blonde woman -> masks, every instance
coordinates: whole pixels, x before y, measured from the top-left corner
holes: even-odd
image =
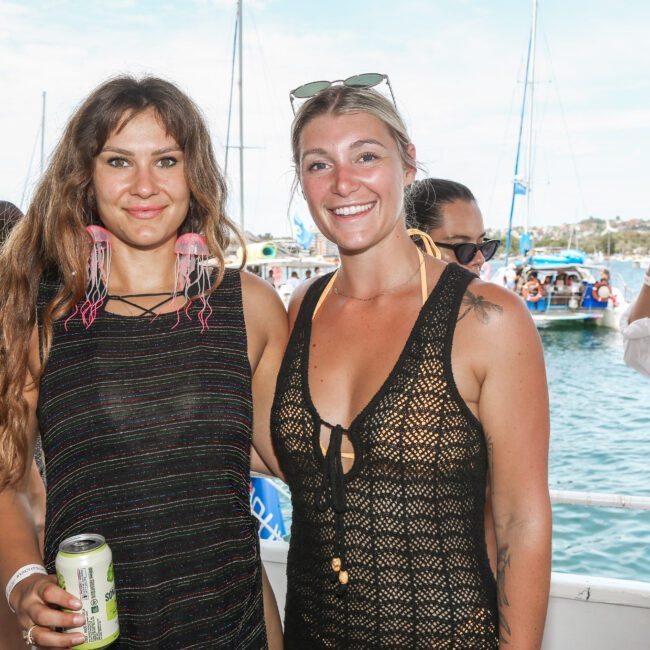
[[[456,264],[446,264],[418,251],[405,228],[404,193],[416,173],[415,149],[393,103],[371,87],[388,79],[383,75],[358,75],[341,83],[317,82],[297,88],[292,97],[309,97],[296,113],[292,129],[293,157],[298,180],[318,229],[339,247],[341,269],[298,287],[290,302],[291,337],[280,372],[272,414],[272,432],[280,464],[291,489],[294,513],[288,562],[285,637],[286,648],[496,648],[501,644],[519,648],[540,647],[549,591],[551,520],[547,481],[548,413],[543,355],[536,329],[520,300],[509,291],[484,283]],[[496,582],[489,566],[483,526],[487,472],[490,476],[499,557]]]

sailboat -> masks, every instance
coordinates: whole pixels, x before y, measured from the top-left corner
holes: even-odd
[[[542,249],[534,247],[530,226],[533,204],[533,141],[536,46],[537,36],[537,0],[533,0],[532,21],[525,70],[525,78],[520,117],[506,246],[505,265],[495,274],[495,281],[516,291],[525,301],[537,326],[568,322],[591,323],[618,330],[620,317],[628,305],[622,292],[611,284],[610,273],[591,264],[585,252],[574,249]],[[519,240],[520,258],[510,263],[510,256],[514,214],[521,197],[523,201],[523,231]],[[526,164],[522,164],[522,143],[525,144]],[[528,127],[524,143],[524,125],[527,121]]]

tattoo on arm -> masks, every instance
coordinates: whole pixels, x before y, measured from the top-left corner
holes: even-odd
[[[483,296],[478,296],[467,290],[464,295],[461,304],[465,309],[458,319],[458,321],[462,320],[470,311],[474,311],[477,318],[482,324],[487,324],[490,318],[490,312],[502,313],[503,309],[500,305],[488,301],[483,298]]]
[[[491,436],[487,433],[485,433],[485,439],[487,450],[488,469],[490,481],[490,489],[493,490],[494,482],[493,454],[493,441]]]
[[[499,616],[499,640],[501,644],[505,645],[509,644],[509,639],[511,636],[511,630],[504,613],[504,608],[510,605],[505,590],[505,585],[506,571],[510,566],[510,560],[509,545],[504,545],[498,549],[497,562],[497,600]]]

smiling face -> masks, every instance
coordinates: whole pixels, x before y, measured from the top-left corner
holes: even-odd
[[[95,162],[93,185],[98,213],[104,225],[117,240],[133,248],[150,249],[174,244],[179,228],[185,219],[189,208],[190,192],[185,174],[183,152],[172,136],[168,135],[151,108],[135,116],[120,129],[119,127],[109,136]]]
[[[428,231],[434,241],[451,244],[462,243],[468,243],[481,244],[485,239],[485,229],[481,212],[475,201],[456,200],[439,206],[442,219],[440,227]],[[463,266],[478,276],[485,261],[479,249],[471,261]],[[443,261],[458,263],[454,251],[450,249],[440,248]]]
[[[384,239],[399,228],[403,228],[403,206],[404,188],[414,180],[415,168],[405,168],[395,141],[386,125],[373,115],[361,112],[335,115],[327,114],[316,117],[306,124],[300,136],[300,182],[313,219],[324,236],[338,245],[343,252],[359,252]],[[415,153],[413,146],[409,144],[409,152],[414,159]]]

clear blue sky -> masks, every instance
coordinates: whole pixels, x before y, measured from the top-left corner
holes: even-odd
[[[244,13],[245,119],[245,187],[246,227],[253,232],[288,233],[287,211],[292,174],[288,138],[291,121],[288,90],[308,80],[342,78],[358,72],[387,72],[427,175],[458,179],[474,189],[489,227],[505,226],[508,216],[525,52],[530,27],[531,3],[527,0],[331,0],[319,3],[302,0],[247,0]],[[152,73],[175,81],[192,95],[206,113],[220,158],[223,163],[235,8],[235,0],[120,0],[89,2],[78,0],[0,1],[0,78],[3,100],[0,105],[0,197],[18,203],[38,178],[39,148],[29,169],[40,122],[41,92],[47,91],[46,149],[50,151],[75,105],[96,85],[117,72]],[[540,225],[576,220],[589,214],[604,218],[650,218],[644,180],[650,167],[650,3],[643,1],[540,0],[533,221]],[[239,219],[238,161],[234,150],[230,159],[231,215]],[[307,216],[305,207],[297,200],[291,209]],[[234,121],[232,138],[236,144],[238,130]]]

